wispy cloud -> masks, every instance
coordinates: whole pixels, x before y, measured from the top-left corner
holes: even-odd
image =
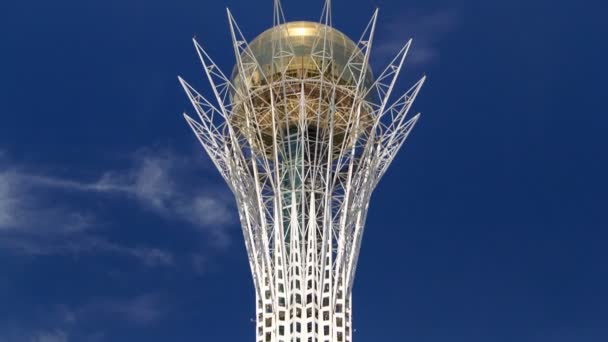
[[[169,316],[176,308],[172,298],[156,293],[144,293],[131,297],[101,297],[87,300],[78,304],[66,305],[52,305],[40,306],[18,321],[10,320],[0,321],[0,342],[96,342],[107,341],[105,331],[95,322],[113,322],[117,324],[143,328],[160,321]]]
[[[55,222],[60,221],[61,230],[78,230],[87,225],[86,214],[79,212],[69,212],[55,205],[46,207],[40,207],[40,201],[32,192],[31,185],[14,169],[0,169],[0,231],[12,229],[18,229],[22,230],[35,223],[38,217],[43,218],[46,222],[51,221]]]
[[[0,173],[0,229],[5,229],[8,227],[12,227],[16,222],[15,212],[15,208],[18,204],[19,198],[16,198],[16,194],[14,194],[12,175],[6,172],[4,173]]]
[[[62,329],[67,331],[71,327],[75,327],[99,320],[119,321],[139,325],[146,325],[157,322],[167,316],[175,307],[167,297],[156,293],[145,293],[132,297],[107,297],[92,299],[78,306],[67,306],[63,305],[49,310],[51,314],[55,315],[54,323],[60,326]]]
[[[172,263],[173,257],[170,253],[156,248],[137,246],[124,246],[110,241],[99,235],[95,226],[96,220],[91,213],[80,211],[67,205],[46,202],[40,199],[40,190],[31,179],[43,179],[36,176],[26,175],[12,171],[0,172],[0,248],[20,254],[35,255],[99,253],[110,253],[138,259],[147,266],[166,266]]]
[[[22,327],[11,327],[7,330],[5,326],[5,330],[0,332],[0,342],[68,342],[73,341],[70,337],[68,332],[63,329],[37,329],[37,327],[30,327],[26,329]]]
[[[28,254],[50,254],[56,252],[73,251],[76,247],[74,237],[87,237],[87,244],[91,243],[85,232],[91,225],[91,217],[89,213],[55,203],[45,203],[39,191],[23,178],[16,169],[0,168],[0,248],[7,248],[16,252]],[[84,241],[78,241],[78,245],[82,245]]]
[[[405,44],[409,38],[413,38],[413,46],[409,53],[406,63],[410,66],[421,65],[436,61],[440,56],[440,44],[442,39],[457,28],[459,23],[459,17],[456,11],[444,9],[431,12],[410,11],[396,15],[391,15],[392,20],[390,19],[383,24],[381,23],[378,32],[376,34],[377,39],[374,46],[374,60],[379,63],[378,68],[390,61]]]
[[[67,342],[69,341],[67,333],[61,330],[54,330],[56,331],[45,332],[41,332],[32,337],[31,342]]]
[[[35,176],[30,174],[23,176],[24,180],[43,186],[90,192],[121,193],[130,196],[143,206],[165,216],[177,218],[205,229],[209,226],[223,226],[231,223],[235,219],[230,207],[232,201],[225,192],[214,189],[209,189],[205,192],[197,192],[192,190],[192,185],[179,181],[180,174],[190,161],[173,155],[165,151],[157,155],[151,153],[147,153],[135,159],[133,168],[125,170],[104,172],[97,181],[91,183],[74,181],[48,177]]]
[[[62,178],[30,172],[25,166],[13,164],[0,156],[0,247],[15,252],[31,255],[94,253],[98,252],[113,253],[135,258],[149,266],[172,265],[174,257],[170,252],[143,246],[125,246],[111,241],[103,237],[100,221],[111,220],[86,209],[86,206],[56,200],[55,194],[74,192],[86,195],[106,194],[106,198],[136,201],[142,209],[169,220],[189,225],[200,230],[211,244],[220,247],[227,246],[230,242],[228,228],[234,221],[231,197],[225,192],[212,187],[202,189],[184,181],[183,174],[189,172],[188,165],[192,162],[167,152],[155,154],[140,151],[133,159],[130,167],[120,170],[111,170],[101,173],[96,180],[90,182]]]
[[[167,218],[173,218],[190,224],[208,234],[216,246],[224,246],[228,244],[229,238],[226,228],[235,222],[235,211],[233,207],[233,201],[226,191],[213,187],[198,190],[196,184],[181,181],[181,175],[192,161],[178,157],[166,152],[158,154],[151,154],[145,153],[136,160],[135,167],[125,173],[107,172],[96,182],[92,184],[79,184],[80,188],[84,187],[84,190],[114,192],[123,192],[139,202],[143,207],[153,211]]]
[[[141,246],[127,246],[112,242],[94,232],[82,231],[63,233],[59,232],[51,233],[40,233],[35,230],[28,230],[26,231],[17,231],[0,233],[0,248],[19,254],[34,256],[57,255],[77,255],[106,253],[136,259],[146,266],[152,267],[167,266],[173,265],[174,261],[174,256],[172,252],[156,248]]]

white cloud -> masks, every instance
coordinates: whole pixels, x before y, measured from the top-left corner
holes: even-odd
[[[81,230],[88,224],[87,219],[87,214],[83,212],[73,211],[54,203],[48,205],[42,202],[36,188],[36,182],[31,180],[30,178],[36,179],[40,178],[25,174],[16,168],[11,168],[0,166],[0,232],[8,230],[17,230],[22,232],[28,230],[39,229],[39,233],[48,233],[51,224],[53,230],[63,232]],[[44,222],[44,226],[39,224]]]
[[[50,177],[27,174],[18,175],[17,179],[36,185],[85,192],[99,192],[121,194],[129,196],[146,208],[168,218],[175,218],[202,228],[206,231],[211,231],[216,238],[224,239],[216,231],[222,229],[234,222],[235,216],[232,206],[232,198],[223,190],[209,188],[204,191],[193,191],[197,184],[188,184],[180,179],[180,175],[191,161],[178,158],[166,152],[162,152],[156,155],[147,152],[135,159],[133,167],[126,170],[104,172],[96,182],[80,182]]]
[[[82,210],[85,206],[55,201],[56,196],[45,198],[41,193],[78,192],[85,194],[104,193],[114,199],[118,196],[135,201],[143,208],[174,222],[190,225],[200,230],[211,244],[220,247],[228,245],[230,239],[227,229],[234,221],[231,198],[223,191],[217,190],[213,187],[201,189],[195,184],[186,183],[182,177],[183,173],[193,172],[187,168],[191,161],[176,157],[166,152],[155,155],[141,152],[134,160],[131,167],[119,171],[113,170],[102,173],[96,181],[86,182],[41,175],[26,171],[20,166],[11,165],[0,157],[0,247],[22,254],[33,255],[97,253],[113,253],[135,258],[149,266],[167,266],[173,264],[174,258],[171,253],[160,249],[143,246],[126,246],[110,241],[103,237],[99,221],[107,218]]]
[[[140,203],[143,207],[153,211],[162,216],[191,224],[207,234],[214,244],[220,246],[226,245],[229,240],[227,229],[235,222],[236,211],[233,207],[233,200],[226,191],[211,187],[202,190],[197,188],[197,184],[191,184],[181,178],[191,161],[173,156],[169,153],[163,152],[157,154],[145,153],[136,160],[135,167],[123,173],[107,172],[96,182],[85,187],[97,191],[122,192],[130,196]]]
[[[170,253],[159,249],[153,248],[140,248],[129,248],[125,249],[126,253],[131,255],[142,261],[145,265],[153,267],[154,266],[167,266],[172,265],[174,261],[173,255]]]
[[[17,329],[13,327],[6,330],[6,326],[4,331],[0,331],[0,342],[67,342],[71,341],[68,332],[62,329],[50,329],[46,330],[33,328],[27,329]]]
[[[0,229],[13,225],[25,226],[31,223],[29,219],[33,215],[15,215],[26,203],[24,197],[28,193],[23,188],[38,188],[42,187],[84,192],[112,193],[118,195],[126,195],[140,203],[144,208],[149,209],[167,218],[174,218],[192,224],[212,233],[212,238],[225,239],[218,231],[235,222],[235,211],[232,207],[233,200],[225,191],[213,187],[205,189],[207,191],[193,191],[198,184],[188,184],[179,178],[191,161],[175,157],[165,151],[155,155],[147,152],[135,159],[133,167],[126,170],[104,172],[96,182],[83,182],[23,172],[7,171],[0,174]],[[12,191],[19,187],[21,191]]]
[[[101,319],[106,319],[113,320],[141,325],[144,325],[156,322],[166,317],[173,308],[172,304],[165,298],[159,294],[151,293],[146,293],[129,298],[121,298],[111,297],[94,299],[77,307],[69,308],[62,308],[62,312],[69,312],[71,319],[63,322],[65,327],[77,327],[83,324]]]
[[[57,331],[47,332],[43,332],[39,333],[31,339],[31,342],[67,342],[69,341],[68,336],[65,331],[59,330],[55,330]]]
[[[186,200],[180,201],[177,210],[183,218],[205,232],[212,238],[214,244],[220,247],[228,245],[230,240],[228,232],[224,227],[232,223],[236,210],[227,204],[228,199],[219,197],[199,196],[191,200]]]
[[[100,311],[113,316],[115,315],[133,323],[140,324],[148,324],[158,321],[166,315],[168,311],[167,303],[161,299],[158,295],[150,294],[146,294],[130,299],[114,300],[112,299],[100,301],[89,308],[93,315],[99,313]]]
[[[40,185],[76,188],[86,187],[81,184],[54,179],[30,175],[13,170],[0,171],[0,248],[19,254],[35,255],[99,253],[113,253],[135,258],[149,266],[164,266],[171,265],[174,257],[169,253],[160,249],[137,246],[126,246],[111,242],[101,236],[93,230],[95,220],[90,213],[78,211],[56,203],[46,203],[39,198]]]
[[[26,317],[22,317],[18,321],[9,319],[0,320],[0,342],[96,342],[107,341],[105,333],[96,322],[113,322],[119,324],[135,325],[142,327],[159,322],[176,309],[174,302],[171,297],[167,297],[156,293],[144,293],[130,297],[103,297],[92,299],[73,305],[55,305],[39,306]]]
[[[112,242],[92,232],[85,231],[81,232],[51,234],[53,233],[38,234],[34,231],[27,231],[23,232],[5,232],[0,235],[0,248],[19,254],[33,256],[58,255],[86,255],[104,253],[117,255],[135,259],[146,266],[153,267],[170,266],[174,264],[174,257],[171,252],[156,248],[137,246],[127,246]]]
[[[459,18],[457,14],[454,10],[440,10],[433,12],[428,12],[424,13],[410,10],[406,13],[395,14],[391,15],[393,19],[380,24],[380,28],[376,34],[376,41],[373,48],[374,60],[379,63],[388,63],[399,51],[405,44],[409,38],[413,38],[413,44],[409,52],[406,61],[408,66],[426,64],[439,58],[440,51],[439,46],[440,41],[443,37],[456,29],[458,25]]]
[[[18,199],[14,193],[13,184],[13,178],[11,174],[7,172],[0,172],[0,230],[5,229],[14,225],[16,220],[15,215],[15,208],[19,199]]]

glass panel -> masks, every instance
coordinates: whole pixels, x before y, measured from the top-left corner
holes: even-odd
[[[342,33],[330,27],[325,32],[325,25],[312,22],[299,21],[287,23],[280,27],[275,27],[265,31],[253,40],[249,45],[251,51],[262,70],[263,76],[256,71],[250,71],[245,77],[248,86],[264,84],[264,77],[268,78],[285,70],[290,74],[292,70],[296,76],[298,72],[316,70],[312,55],[313,47],[317,53],[323,49],[323,37],[327,33],[327,41],[333,49],[333,54],[331,74],[345,83],[351,83],[354,77],[358,77],[357,73],[344,69],[352,55],[356,62],[362,62],[364,57],[354,42]],[[288,57],[276,59],[274,67],[272,58],[273,42],[277,44],[291,45],[296,57],[290,62]],[[238,73],[238,67],[234,66],[232,78],[237,88],[244,86],[241,77]],[[370,86],[373,81],[372,70],[368,68],[365,79],[366,87]],[[245,64],[254,62],[251,58],[243,54],[241,58]]]

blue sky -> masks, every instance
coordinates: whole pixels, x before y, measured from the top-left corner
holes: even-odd
[[[376,6],[381,8],[372,65],[377,72],[410,36],[415,40],[397,92],[426,73],[428,79],[414,107],[423,116],[372,198],[354,293],[354,341],[480,342],[495,341],[548,342],[598,342],[608,340],[608,139],[608,118],[604,99],[607,81],[605,7],[568,1],[459,1],[335,0],[333,25],[354,38],[359,36]],[[191,109],[175,77],[179,74],[203,92],[209,92],[190,38],[196,36],[225,71],[230,71],[234,60],[224,8],[229,6],[249,40],[272,24],[272,1],[29,1],[0,3],[0,319],[0,342],[253,341],[253,290],[233,200],[180,114]],[[322,1],[283,1],[288,20],[316,20],[321,13]]]

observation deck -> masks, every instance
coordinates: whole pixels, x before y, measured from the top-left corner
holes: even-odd
[[[334,155],[344,148],[351,145],[360,132],[370,127],[372,110],[367,101],[371,100],[369,95],[363,102],[363,93],[356,94],[357,89],[369,89],[374,81],[371,68],[367,67],[363,80],[361,76],[364,55],[354,42],[340,31],[319,23],[303,21],[295,21],[276,26],[265,31],[249,43],[249,49],[241,54],[242,64],[234,67],[231,78],[236,90],[230,95],[233,108],[231,119],[240,132],[253,142],[254,148],[268,155],[272,154],[273,144],[280,143],[279,138],[305,131],[310,142],[327,145],[331,139]],[[351,117],[358,114],[359,118]],[[363,87],[358,86],[362,81]],[[357,110],[359,103],[361,110]]]

